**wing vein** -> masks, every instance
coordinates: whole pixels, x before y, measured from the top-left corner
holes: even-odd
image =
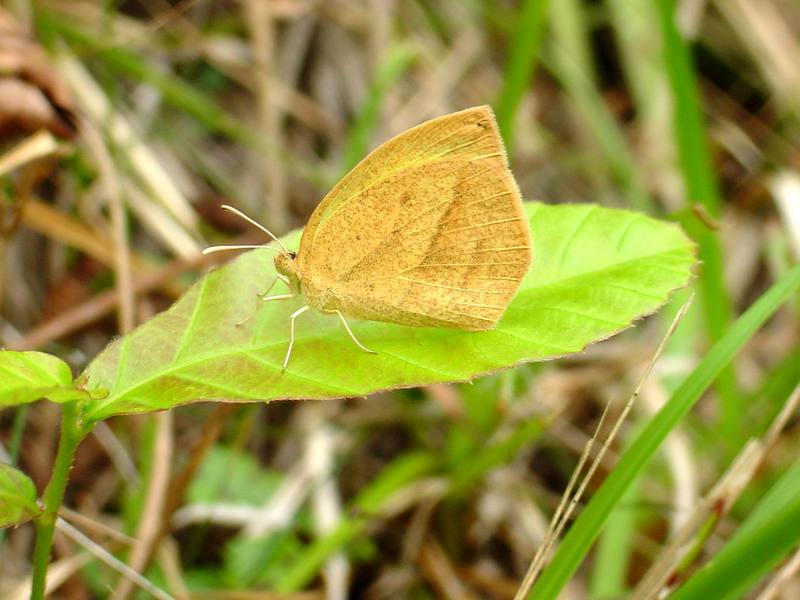
[[[454,208],[460,209],[505,195],[511,194],[511,190],[499,193],[493,196],[482,198],[468,203],[456,205],[452,198],[444,202],[438,205],[433,209],[449,204],[454,206]],[[497,206],[491,206],[479,212],[455,217],[453,219],[442,221],[435,225],[438,226],[456,221],[462,219],[470,219],[497,211]],[[412,235],[429,230],[433,226],[430,226],[409,232],[407,235]],[[427,213],[426,211],[420,215]]]
[[[434,162],[452,152],[453,149],[449,149],[437,155],[427,157],[407,163],[396,169],[388,172],[382,177],[375,180],[365,187],[359,190],[341,201],[334,212],[335,212],[369,189],[402,171],[406,170],[427,162]],[[426,146],[425,150],[428,150],[438,143],[439,144],[462,133],[460,129],[446,136],[438,139],[434,136],[431,142]],[[500,152],[472,158],[471,160],[477,160],[486,158],[503,156]],[[488,134],[483,134],[469,142],[472,143],[482,140]]]
[[[401,276],[396,278],[398,279],[432,287],[463,292],[483,293],[494,294],[503,294],[503,291],[475,289],[469,288],[463,288],[434,283]]]
[[[489,252],[495,252],[530,249],[530,246],[526,245],[524,246],[494,247],[492,248],[478,249],[460,252],[457,256],[468,255]],[[450,246],[432,251],[428,256],[453,248],[455,246]]]
[[[454,205],[456,199],[464,195],[467,191],[462,191],[448,199],[414,216],[416,220],[423,216],[440,209],[445,206],[450,205]],[[492,196],[482,197],[470,202],[458,204],[457,208],[461,209],[506,195],[514,193],[510,190],[498,193]],[[428,227],[406,233],[409,236],[431,229]],[[398,227],[396,231],[409,224],[410,221],[407,221]],[[484,188],[475,188],[468,191],[473,192]],[[494,181],[482,187],[489,187]],[[495,210],[495,206],[487,210]],[[482,212],[476,214],[479,215],[484,213]],[[460,218],[468,218],[466,217],[457,217]],[[461,180],[461,184],[465,180]]]

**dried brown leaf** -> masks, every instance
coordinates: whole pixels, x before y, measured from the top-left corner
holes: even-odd
[[[44,127],[61,138],[73,138],[76,132],[72,98],[66,86],[50,63],[48,56],[40,45],[30,37],[8,12],[0,8],[0,137],[9,137],[21,134],[30,134]]]

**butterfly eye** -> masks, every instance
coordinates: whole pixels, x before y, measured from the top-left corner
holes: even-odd
[[[288,254],[289,258],[293,260],[295,259],[297,255],[296,252],[292,251],[289,251]]]

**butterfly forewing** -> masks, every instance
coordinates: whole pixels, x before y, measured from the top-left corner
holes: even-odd
[[[485,330],[494,326],[513,296],[531,261],[531,243],[519,193],[509,169],[490,108],[479,107],[430,121],[394,138],[373,152],[328,195],[311,218],[303,236],[298,259],[302,274],[333,290],[338,299],[337,307],[354,317],[421,326],[438,326]]]

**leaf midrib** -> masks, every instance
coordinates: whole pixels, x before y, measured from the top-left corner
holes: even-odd
[[[19,353],[19,359],[25,362],[33,370],[43,375],[41,379],[36,379],[33,374],[22,369],[14,369],[12,365],[0,364],[0,368],[14,378],[35,384],[35,387],[44,387],[63,386],[63,382],[59,380],[56,376],[45,369],[26,353]],[[43,383],[42,379],[46,379],[47,381]]]

